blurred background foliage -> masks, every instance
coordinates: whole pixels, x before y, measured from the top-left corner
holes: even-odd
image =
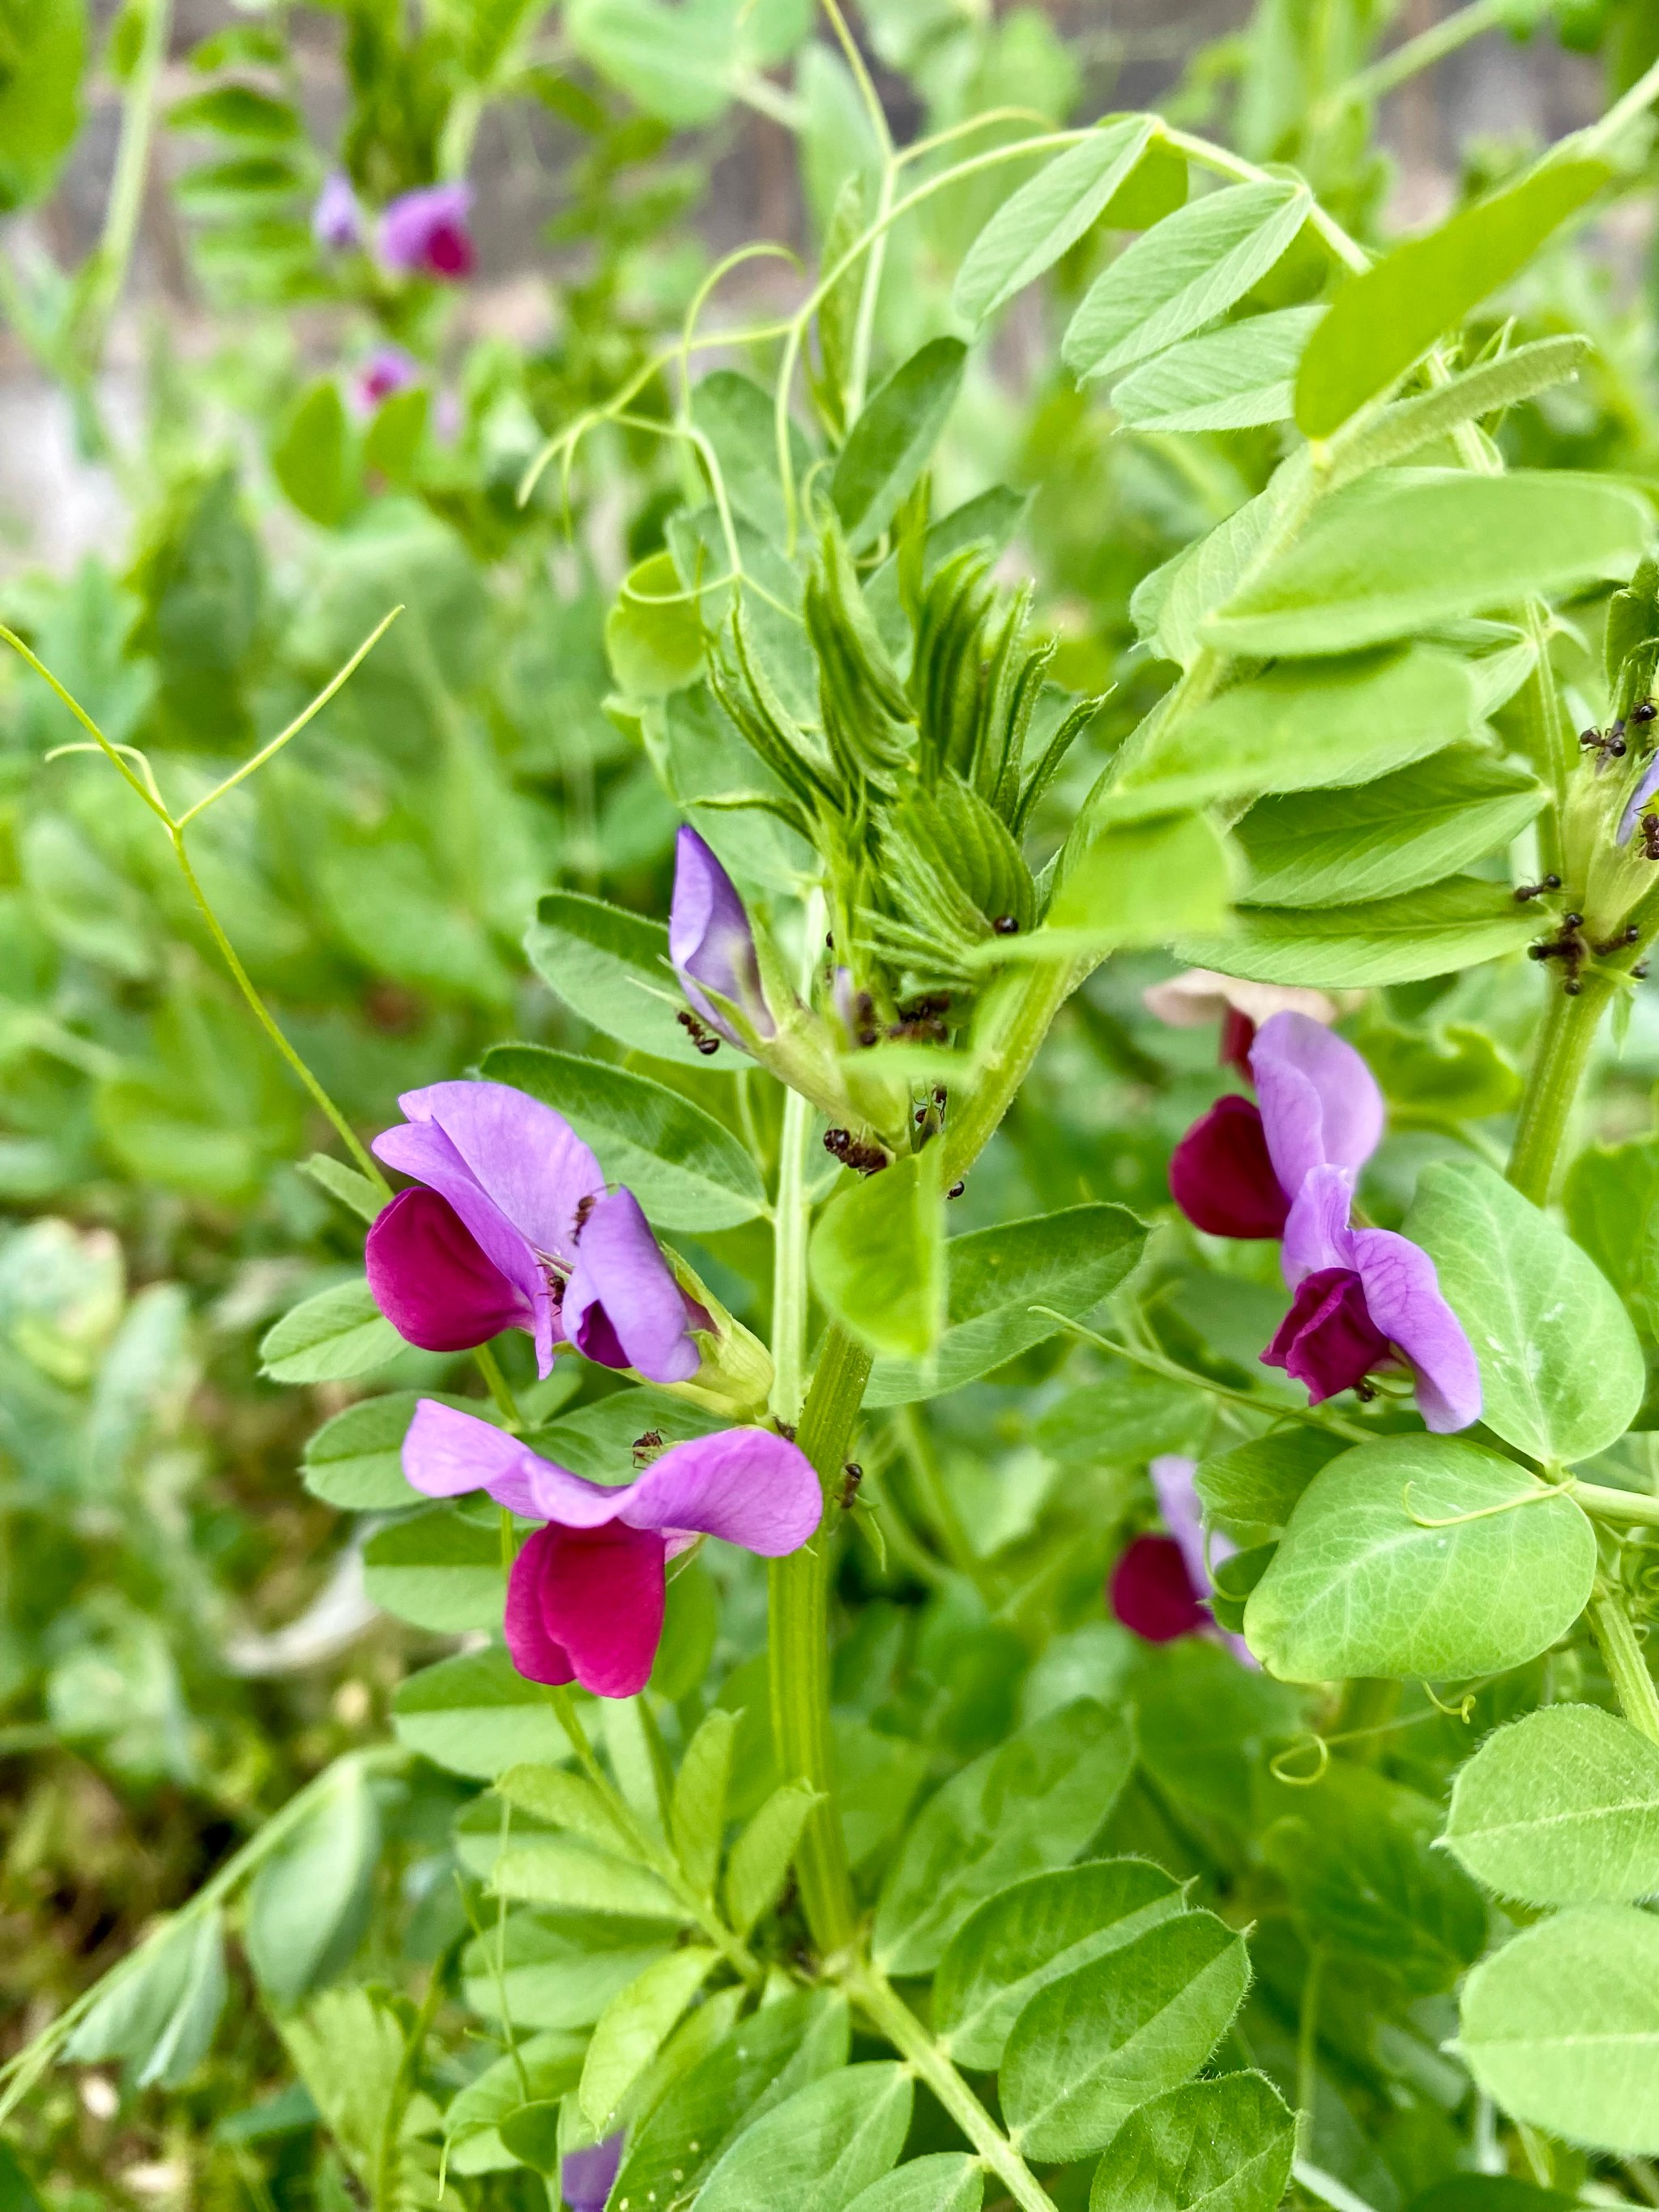
[[[811,253],[873,186],[877,156],[848,64],[805,0],[337,0],[328,6],[0,0],[0,420],[1,614],[119,743],[143,745],[175,802],[203,793],[288,721],[393,604],[407,611],[353,682],[295,744],[202,821],[192,851],[203,885],[261,993],[361,1131],[388,1122],[399,1090],[469,1069],[509,1036],[621,1055],[549,994],[523,951],[539,894],[556,885],[661,913],[678,805],[707,790],[695,726],[682,726],[666,791],[615,690],[614,589],[706,489],[666,422],[685,319],[741,332],[799,295],[787,260],[720,258],[759,237]],[[0,680],[0,2035],[14,2048],[334,1757],[385,1742],[404,1675],[455,1643],[384,1618],[363,1594],[365,1534],[296,1478],[304,1437],[366,1386],[280,1389],[258,1374],[259,1336],[297,1298],[354,1272],[362,1224],[296,1165],[328,1133],[240,1007],[161,836],[46,689],[8,656]],[[1115,1817],[1112,1844],[1246,1890],[1262,1918],[1252,2034],[1292,2063],[1300,1943],[1350,1942],[1323,2164],[1393,2212],[1440,2172],[1443,2106],[1390,2085],[1432,2073],[1445,1975],[1328,1928],[1253,1847],[1263,1771],[1219,1743],[1295,1732],[1295,1698],[1200,1644],[1149,1656],[1104,1619],[1099,1589],[1152,1450],[1199,1447],[1190,1400],[1152,1375],[1052,1345],[932,1410],[871,1414],[862,1449],[885,1540],[848,1549],[837,1678],[842,1754],[869,1876],[922,1783],[998,1741],[1013,1723],[1139,1672],[1150,1768]],[[867,0],[853,25],[902,143],[1012,108],[986,136],[1149,101],[1261,159],[1297,162],[1339,217],[1373,240],[1500,177],[1659,52],[1654,0],[1488,0],[1450,20],[1373,0],[1263,0],[1255,13]],[[1279,451],[1272,429],[1178,440],[1132,432],[1059,372],[1054,338],[1103,250],[1085,240],[975,364],[934,471],[937,513],[1001,481],[1030,495],[1007,573],[1033,577],[1063,682],[1112,696],[1050,803],[1056,823],[1153,694],[1127,604],[1143,575],[1262,486]],[[0,2203],[342,2204],[350,2195],[269,2025],[242,2011],[173,2094],[94,2070],[37,2094]],[[1106,1198],[1157,1211],[1170,1145],[1213,1091],[1211,1035],[1162,1029],[1139,1006],[1152,964],[1123,960],[1079,995],[963,1204],[970,1221]],[[369,1765],[325,1870],[334,1914],[303,1974],[389,1983],[467,1935],[450,1821],[477,1785],[441,1757]],[[1527,334],[1589,330],[1595,365],[1505,432],[1517,459],[1656,476],[1655,267],[1644,198],[1584,258],[1547,257],[1527,284]],[[1376,1165],[1379,1214],[1447,1121],[1505,1111],[1532,1004],[1525,978],[1504,967],[1377,995],[1363,1041],[1392,1097],[1395,1133]],[[470,174],[480,270],[465,286],[398,280],[313,238],[312,204],[340,164],[368,199]],[[763,1586],[732,1561],[684,1585],[657,1683],[689,1730],[707,1697],[757,1710]],[[1010,185],[1003,170],[940,192],[894,233],[875,337],[890,361],[943,328],[963,248]],[[1151,1304],[1162,1345],[1221,1379],[1254,1366],[1261,1321],[1172,1232]],[[1614,1279],[1623,1199],[1656,1173],[1648,1141],[1590,1156],[1571,1202]],[[1612,1143],[1646,1123],[1659,1021],[1644,999],[1596,1109]],[[688,1247],[733,1310],[764,1321],[766,1263],[751,1224]],[[629,428],[602,427],[523,504],[518,486],[542,442],[637,376]],[[1393,1778],[1434,1795],[1464,1735],[1425,1704]],[[466,1387],[463,1364],[405,1351],[372,1387]],[[740,468],[753,387],[733,376],[710,433]],[[729,1073],[653,1066],[740,1127]],[[759,1802],[770,1751],[750,1725],[734,1810]],[[775,349],[735,339],[716,360],[766,382]],[[403,387],[376,400],[366,373],[383,346],[407,357]],[[535,2177],[511,2165],[469,2185],[506,2205]],[[1357,2024],[1370,2002],[1403,2039],[1389,2057]],[[524,1923],[526,2019],[537,2018],[535,1923]]]

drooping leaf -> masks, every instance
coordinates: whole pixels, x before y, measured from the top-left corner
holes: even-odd
[[[1014,2022],[1036,1990],[1139,1936],[1146,1929],[1184,1909],[1182,1890],[1172,1876],[1146,1860],[1131,1858],[1090,1863],[1030,1877],[1000,1892],[977,1908],[957,1930],[940,1963],[934,1984],[933,2025],[956,2063],[988,2070],[998,2065]]]
[[[1547,162],[1516,185],[1455,214],[1434,231],[1396,247],[1370,269],[1348,280],[1336,295],[1324,324],[1304,358],[1297,380],[1296,412],[1298,426],[1310,437],[1327,437],[1369,398],[1386,387],[1482,300],[1516,275],[1553,231],[1606,184],[1609,173],[1603,163],[1568,159]]]
[[[137,2086],[177,2087],[196,2070],[210,2045],[228,1990],[223,1951],[223,1913],[216,1907],[177,1927],[136,1957],[84,2014],[64,2047],[65,2058],[82,2064],[117,2057],[125,2061]]]
[[[1037,1991],[1020,2014],[1009,2039],[998,2078],[1004,2114],[1027,2157],[1070,2160],[1104,2146],[1136,2107],[1179,2085],[1202,2064],[1225,2032],[1246,1992],[1250,1973],[1244,1938],[1211,1913],[1180,1913]]]
[[[1302,227],[1310,204],[1305,185],[1283,179],[1223,188],[1182,208],[1135,240],[1095,282],[1073,317],[1062,344],[1062,358],[1080,381],[1138,362],[1216,321],[1276,264]]]
[[[1583,2146],[1634,2156],[1659,2151],[1659,1918],[1633,1907],[1594,1905],[1549,1917],[1519,1935],[1476,1967],[1463,1990],[1458,2050],[1480,2085],[1510,2116]]]
[[[762,1914],[777,1901],[807,1817],[819,1796],[806,1784],[792,1781],[781,1785],[760,1807],[732,1846],[725,1883],[726,1905],[732,1926],[745,1936]]]
[[[1000,207],[970,246],[957,275],[951,301],[957,313],[973,322],[983,321],[1062,257],[1096,222],[1116,191],[1142,158],[1155,130],[1154,118],[1132,115],[1103,125],[1053,160]]]
[[[706,1714],[687,1747],[675,1778],[670,1818],[674,1845],[683,1868],[701,1893],[712,1893],[724,1834],[726,1796],[738,1716],[717,1706]]]
[[[1636,1332],[1611,1285],[1552,1218],[1484,1164],[1438,1162],[1424,1170],[1406,1230],[1434,1259],[1443,1292],[1466,1328],[1480,1367],[1483,1421],[1498,1435],[1542,1462],[1570,1462],[1587,1458],[1615,1441],[1630,1425],[1644,1395],[1645,1367]]]
[[[921,1809],[884,1883],[874,1923],[873,1948],[877,1962],[889,1973],[917,1973],[935,1966],[957,1929],[977,1904],[1024,1875],[1063,1867],[1086,1848],[1125,1784],[1133,1756],[1133,1735],[1127,1717],[1084,1698],[1029,1725],[952,1777]]]
[[[1515,1668],[1544,1650],[1571,1626],[1588,1601],[1595,1568],[1595,1541],[1589,1521],[1571,1499],[1499,1455],[1448,1437],[1394,1437],[1346,1451],[1315,1476],[1292,1511],[1282,1543],[1245,1608],[1245,1633],[1252,1650],[1280,1680],[1309,1682],[1368,1676],[1466,1680]]]
[[[360,1762],[341,1761],[328,1787],[298,1828],[261,1863],[247,1896],[243,1927],[243,1942],[263,1990],[277,2008],[288,2008],[344,1966],[363,1930],[371,1899],[370,1886],[380,1847],[380,1828],[378,1810]]]
[[[945,1326],[946,1282],[942,1194],[939,1178],[939,1147],[933,1147],[843,1188],[824,1209],[811,1235],[810,1258],[812,1286],[835,1316],[878,1352],[909,1361],[926,1361],[937,1347]]]
[[[1273,2212],[1288,2185],[1296,2143],[1296,2117],[1268,2081],[1259,2073],[1247,2072],[1182,2085],[1133,2112],[1097,2170],[1090,2199],[1090,2212]]]
[[[1468,1871],[1500,1894],[1537,1906],[1634,1901],[1659,1891],[1659,1747],[1620,1717],[1589,1705],[1559,1705],[1540,1710],[1490,1735],[1455,1778],[1444,1842]]]
[[[611,2000],[596,2025],[582,2073],[577,2097],[589,2124],[601,2134],[610,2132],[626,2093],[653,2057],[720,1956],[708,1947],[688,1947],[665,1954]]]

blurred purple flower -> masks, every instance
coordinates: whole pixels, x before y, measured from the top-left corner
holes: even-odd
[[[769,1429],[734,1428],[672,1445],[632,1482],[614,1488],[586,1480],[535,1455],[522,1443],[483,1420],[430,1400],[420,1401],[403,1446],[403,1468],[410,1485],[429,1497],[448,1497],[481,1489],[511,1513],[544,1523],[524,1544],[511,1571],[506,1604],[504,1633],[514,1668],[527,1680],[555,1684],[577,1680],[595,1695],[620,1698],[639,1693],[648,1678],[662,1632],[666,1561],[704,1534],[715,1535],[768,1558],[799,1550],[819,1524],[823,1503],[817,1475],[798,1446]]]
[[[1168,1454],[1152,1459],[1148,1470],[1167,1534],[1141,1534],[1132,1540],[1117,1562],[1108,1586],[1114,1616],[1144,1640],[1158,1644],[1217,1627],[1206,1601],[1212,1588],[1201,1515],[1195,1486],[1196,1462],[1183,1455]],[[1237,1551],[1231,1540],[1218,1532],[1210,1540],[1209,1558],[1219,1564]],[[1257,1664],[1241,1638],[1223,1632],[1222,1639],[1247,1666]]]
[[[386,207],[380,219],[378,243],[380,259],[390,270],[447,282],[463,281],[473,272],[477,257],[467,221],[471,202],[471,188],[462,181],[423,187],[401,194]]]
[[[1303,1013],[1283,1010],[1263,1023],[1249,1054],[1260,1107],[1236,1096],[1224,1097],[1184,1135],[1171,1158],[1170,1188],[1181,1210],[1201,1230],[1232,1237],[1283,1237],[1282,1267],[1296,1300],[1261,1359],[1306,1384],[1313,1403],[1362,1383],[1375,1368],[1399,1357],[1415,1371],[1419,1406],[1427,1427],[1442,1432],[1463,1428],[1480,1417],[1479,1369],[1462,1328],[1440,1293],[1432,1261],[1421,1249],[1395,1232],[1350,1225],[1352,1196],[1359,1170],[1380,1142],[1385,1117],[1381,1091],[1360,1054],[1331,1030]]]
[[[401,348],[388,344],[377,348],[358,368],[352,385],[352,398],[356,411],[365,416],[373,414],[387,398],[421,381],[425,373],[419,363]]]
[[[702,1024],[728,1042],[741,1047],[743,1041],[728,1019],[718,1012],[706,994],[711,989],[740,1009],[761,1038],[772,1038],[777,1028],[763,997],[755,937],[744,903],[729,875],[702,837],[688,825],[678,831],[675,874],[669,930],[671,960],[684,990]]]
[[[568,2212],[602,2212],[620,2166],[624,2135],[621,2130],[593,2146],[566,2154],[561,2162],[561,2187]]]
[[[312,232],[318,246],[325,251],[339,252],[353,249],[362,242],[363,233],[363,214],[349,179],[343,172],[334,171],[325,179],[314,204],[312,217]]]
[[[632,1194],[623,1187],[609,1193],[597,1158],[551,1108],[503,1084],[455,1080],[402,1095],[399,1103],[408,1120],[374,1139],[375,1155],[421,1186],[395,1196],[371,1227],[365,1250],[370,1287],[381,1310],[409,1342],[435,1352],[473,1348],[512,1325],[533,1335],[540,1375],[550,1373],[555,1343],[567,1340],[588,1358],[613,1368],[630,1367],[657,1383],[684,1382],[697,1372],[701,1355],[690,1329],[712,1328],[711,1316],[684,1293]]]

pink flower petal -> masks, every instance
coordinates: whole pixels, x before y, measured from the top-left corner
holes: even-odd
[[[480,1188],[521,1235],[541,1252],[568,1262],[575,1257],[577,1212],[582,1198],[598,1199],[605,1188],[604,1174],[593,1153],[554,1109],[509,1085],[484,1081],[448,1081],[402,1095],[398,1103],[409,1122],[437,1127]]]
[[[574,1530],[550,1525],[529,1540],[515,1564],[513,1579],[523,1593],[512,1610],[514,1621],[536,1623],[525,1636],[525,1647],[544,1660],[553,1650],[566,1655],[577,1679],[594,1695],[613,1698],[635,1696],[647,1684],[660,1638],[665,1607],[665,1544],[660,1534],[612,1522],[595,1529]]]
[[[426,1350],[443,1352],[475,1348],[511,1326],[533,1330],[536,1313],[521,1291],[493,1264],[449,1202],[432,1188],[416,1187],[399,1193],[377,1218],[366,1240],[365,1256],[369,1285],[380,1310],[407,1341]]]
[[[1144,1534],[1133,1539],[1113,1568],[1108,1591],[1111,1609],[1120,1622],[1145,1641],[1165,1643],[1211,1626],[1211,1617],[1194,1585],[1179,1545],[1170,1537]]]
[[[1307,1274],[1332,1267],[1355,1267],[1349,1222],[1352,1201],[1353,1170],[1326,1164],[1313,1170],[1304,1179],[1288,1214],[1282,1237],[1281,1269],[1288,1286],[1294,1290]]]
[[[714,1535],[766,1557],[781,1556],[799,1549],[818,1527],[823,1508],[820,1484],[810,1462],[794,1443],[769,1430],[740,1427],[674,1444],[631,1486],[631,1496],[618,1507],[619,1516],[634,1526]]]
[[[546,1577],[556,1564],[557,1532],[549,1526],[531,1534],[517,1555],[509,1577],[504,1615],[504,1637],[514,1668],[525,1679],[558,1686],[575,1680],[576,1669],[569,1654],[548,1631],[544,1616],[542,1592]]]
[[[1360,1054],[1333,1031],[1301,1013],[1279,1012],[1262,1024],[1250,1054],[1268,1152],[1281,1187],[1293,1200],[1309,1172],[1326,1163],[1356,1170],[1369,1158],[1382,1137],[1385,1114],[1379,1088]]]
[[[564,1328],[583,1355],[609,1367],[629,1367],[656,1383],[682,1382],[692,1378],[701,1364],[701,1352],[691,1334],[685,1300],[637,1201],[628,1189],[621,1188],[597,1201],[580,1231],[574,1265],[562,1304]]]
[[[1291,1310],[1261,1358],[1262,1364],[1280,1368],[1306,1387],[1314,1405],[1364,1382],[1368,1375],[1391,1358],[1391,1345],[1371,1316],[1360,1276],[1351,1268],[1330,1267],[1308,1273],[1300,1282]]]
[[[670,957],[689,1001],[706,1026],[734,1044],[742,1042],[728,1020],[718,1012],[705,994],[710,988],[742,1010],[761,1037],[771,1037],[776,1026],[764,1000],[752,927],[739,893],[712,849],[695,830],[683,825],[677,836],[675,876],[670,918]]]

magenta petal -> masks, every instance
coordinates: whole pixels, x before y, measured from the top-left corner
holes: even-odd
[[[1107,1590],[1112,1610],[1120,1623],[1146,1641],[1161,1644],[1210,1626],[1210,1616],[1194,1584],[1179,1545],[1170,1537],[1144,1534],[1132,1540],[1113,1569]]]
[[[514,1668],[525,1679],[559,1686],[575,1679],[576,1670],[569,1655],[547,1630],[544,1616],[541,1591],[556,1558],[557,1539],[562,1533],[550,1527],[538,1530],[528,1538],[515,1559],[509,1577],[504,1615],[504,1636]]]
[[[421,274],[449,281],[471,275],[476,258],[467,223],[471,196],[469,185],[459,182],[420,188],[400,195],[388,205],[381,219],[379,239],[380,258],[388,268],[407,274]]]
[[[608,1367],[630,1367],[653,1382],[684,1382],[696,1375],[702,1355],[690,1331],[686,1302],[637,1201],[629,1190],[621,1188],[598,1200],[580,1232],[575,1265],[564,1292],[562,1320],[570,1340],[585,1356]]]
[[[533,1329],[536,1314],[520,1290],[494,1265],[447,1200],[430,1188],[416,1188],[400,1192],[378,1216],[366,1239],[365,1257],[369,1285],[381,1312],[406,1340],[425,1350],[443,1352],[475,1348],[511,1326]]]
[[[817,1528],[823,1510],[819,1480],[809,1461],[794,1443],[769,1430],[741,1427],[674,1444],[631,1486],[631,1494],[617,1508],[620,1517],[635,1526],[717,1536],[766,1557],[781,1556],[799,1548]]]
[[[1370,1371],[1391,1358],[1391,1346],[1369,1311],[1361,1277],[1352,1269],[1332,1267],[1307,1275],[1299,1285],[1291,1310],[1261,1358],[1262,1364],[1280,1368],[1306,1386],[1312,1404],[1363,1382]]]
[[[1235,1093],[1224,1097],[1184,1134],[1171,1156],[1169,1177],[1172,1194],[1184,1216],[1206,1233],[1238,1238],[1273,1238],[1284,1231],[1288,1204],[1269,1158],[1260,1112],[1253,1103]]]
[[[1480,1418],[1482,1401],[1479,1366],[1466,1332],[1439,1290],[1436,1269],[1429,1255],[1403,1236],[1374,1228],[1352,1231],[1352,1248],[1371,1320],[1414,1370],[1417,1404],[1428,1429],[1443,1434],[1465,1428]]]
[[[1325,1163],[1356,1170],[1367,1160],[1381,1139],[1384,1118],[1382,1097],[1361,1054],[1325,1025],[1303,1014],[1285,1010],[1262,1024],[1250,1053],[1267,1146],[1280,1185],[1293,1199],[1309,1172]]]
[[[550,1525],[526,1544],[525,1553],[537,1547],[536,1565],[526,1576],[526,1603],[534,1603],[539,1626],[549,1644],[567,1652],[577,1680],[598,1697],[623,1698],[636,1695],[647,1684],[660,1638],[665,1606],[665,1541],[658,1533],[611,1522],[596,1529],[577,1531]]]
[[[682,825],[677,838],[675,877],[670,918],[670,957],[689,1000],[704,1024],[734,1044],[742,1042],[729,1022],[717,1012],[705,994],[711,988],[742,1010],[759,1036],[770,1038],[776,1027],[763,999],[753,933],[744,903],[732,881],[708,845],[695,830]]]

